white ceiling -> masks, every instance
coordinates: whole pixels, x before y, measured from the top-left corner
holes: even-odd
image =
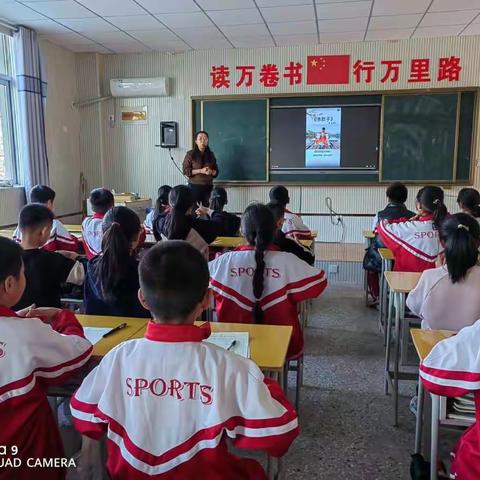
[[[179,52],[192,49],[255,47],[322,43],[346,41],[391,40],[408,38],[473,35],[480,34],[480,0],[247,0],[0,0],[0,17],[12,23],[31,27],[51,41],[77,52],[123,53],[157,51]]]

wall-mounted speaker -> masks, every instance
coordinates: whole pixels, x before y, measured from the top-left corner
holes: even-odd
[[[160,126],[161,130],[161,142],[160,146],[163,148],[177,148],[177,122],[161,122]]]

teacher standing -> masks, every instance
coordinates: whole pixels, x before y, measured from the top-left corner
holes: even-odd
[[[199,202],[208,207],[210,194],[213,188],[213,180],[218,174],[218,168],[216,159],[213,153],[208,146],[209,140],[207,132],[203,131],[198,131],[195,135],[195,145],[193,149],[187,152],[183,162],[183,172],[188,178],[189,186],[191,189],[196,202]]]

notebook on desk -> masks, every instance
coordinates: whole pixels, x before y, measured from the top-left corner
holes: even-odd
[[[214,344],[225,349],[242,356],[248,358],[250,357],[249,338],[249,332],[213,332],[208,338],[203,341]]]

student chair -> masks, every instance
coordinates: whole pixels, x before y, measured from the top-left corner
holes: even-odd
[[[283,388],[285,393],[288,394],[288,373],[292,371],[296,372],[295,397],[295,407],[298,413],[300,398],[300,388],[303,384],[304,353],[303,350],[301,352],[294,356],[287,359],[284,368],[284,372],[283,377],[284,383]]]

